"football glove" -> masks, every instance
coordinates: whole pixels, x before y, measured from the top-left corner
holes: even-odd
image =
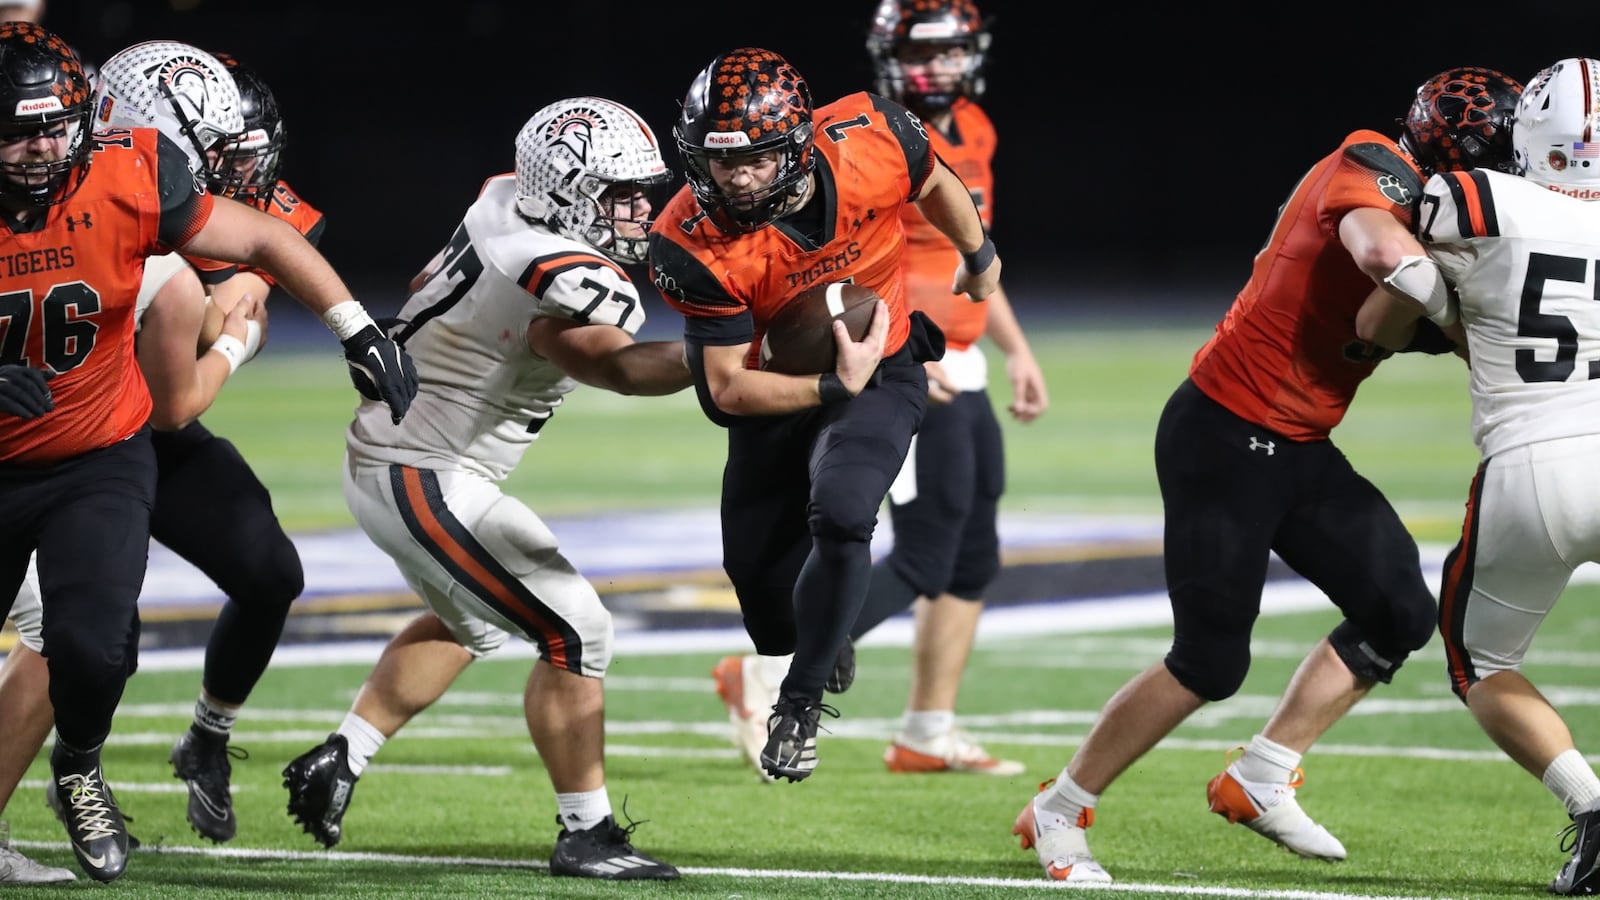
[[[47,382],[55,373],[47,374],[41,370],[26,366],[13,364],[0,366],[0,412],[26,419],[35,418],[53,410],[54,404]]]
[[[400,345],[383,334],[375,324],[370,324],[342,342],[351,379],[357,390],[367,399],[386,402],[390,409],[392,421],[397,424],[402,420],[418,389],[418,375],[413,361]]]

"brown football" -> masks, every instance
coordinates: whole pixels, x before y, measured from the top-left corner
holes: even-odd
[[[764,370],[793,375],[819,374],[834,371],[837,348],[830,323],[836,318],[844,322],[852,339],[859,341],[865,336],[871,323],[879,296],[874,290],[848,281],[810,287],[786,303],[769,322],[761,344],[760,367]]]

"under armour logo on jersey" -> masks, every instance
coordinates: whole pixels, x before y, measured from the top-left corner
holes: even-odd
[[[1249,449],[1253,451],[1263,448],[1268,456],[1274,455],[1275,451],[1275,442],[1269,440],[1264,442],[1258,440],[1255,436],[1251,436],[1250,439]]]
[[[865,221],[872,221],[876,219],[876,211],[873,209],[868,209],[865,215]],[[858,229],[863,226],[863,219],[858,218],[853,221],[853,226]]]
[[[67,226],[68,232],[75,232],[80,226],[86,230],[92,228],[93,224],[89,213],[86,211],[80,219],[69,215],[65,219]]]

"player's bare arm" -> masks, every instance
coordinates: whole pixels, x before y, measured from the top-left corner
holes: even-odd
[[[565,319],[541,317],[530,323],[527,336],[529,348],[579,382],[621,394],[657,396],[671,394],[690,386],[692,378],[684,359],[684,347],[681,341],[636,342],[624,329],[608,325],[588,325]]]
[[[286,222],[240,202],[219,197],[208,221],[190,241],[179,249],[186,255],[238,263],[267,271],[306,308],[320,315],[353,296],[333,268],[300,232]]]

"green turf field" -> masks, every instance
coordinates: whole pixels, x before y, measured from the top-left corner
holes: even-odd
[[[369,665],[274,666],[260,684],[233,738],[251,757],[234,763],[240,836],[222,849],[202,842],[184,822],[184,795],[165,758],[189,718],[199,674],[148,667],[130,682],[104,764],[145,851],[134,854],[118,896],[536,897],[945,898],[1031,896],[1052,887],[1009,831],[1020,806],[1064,765],[1108,695],[1166,650],[1166,628],[1111,629],[1084,623],[1065,632],[981,639],[963,686],[961,719],[991,750],[1029,765],[1018,778],[889,775],[879,758],[898,721],[911,668],[908,649],[870,644],[860,650],[860,675],[820,742],[821,767],[803,784],[762,785],[725,739],[726,719],[708,674],[720,653],[618,654],[608,681],[609,786],[614,806],[644,820],[636,844],[684,868],[680,883],[626,887],[553,879],[543,869],[555,836],[553,796],[521,721],[520,700],[528,659],[493,659],[474,665],[445,699],[389,744],[359,783],[338,851],[321,851],[286,818],[279,769],[338,725]],[[1566,817],[1535,780],[1501,757],[1448,690],[1437,641],[1328,734],[1307,759],[1302,805],[1347,845],[1351,859],[1339,865],[1302,861],[1206,811],[1205,784],[1265,720],[1299,658],[1337,620],[1331,610],[1263,618],[1255,634],[1253,671],[1239,695],[1203,710],[1126,774],[1103,798],[1089,839],[1122,895],[1319,898],[1370,897],[1528,898],[1539,895],[1564,860],[1555,838]],[[1009,426],[1012,509],[1158,513],[1150,446],[1159,410],[1209,329],[1088,329],[1033,334],[1055,405],[1033,426]],[[720,431],[704,422],[689,396],[629,400],[582,388],[535,445],[508,489],[544,512],[714,504],[721,458]],[[1463,365],[1453,358],[1398,357],[1380,368],[1335,436],[1357,467],[1389,493],[1422,541],[1450,542],[1476,458],[1469,439]],[[349,526],[337,473],[352,397],[337,353],[302,356],[268,354],[243,369],[205,422],[236,441],[273,492],[291,529]],[[1597,587],[1573,588],[1534,646],[1529,673],[1568,714],[1581,746],[1600,747]],[[16,842],[44,861],[72,867],[62,832],[42,802],[42,760],[6,812]],[[71,887],[4,892],[18,897],[97,889],[84,879]]]

